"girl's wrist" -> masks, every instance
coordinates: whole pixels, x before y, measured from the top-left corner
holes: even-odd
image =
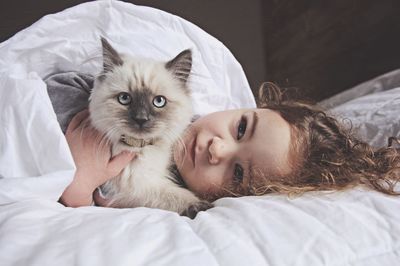
[[[70,185],[66,189],[61,196],[60,201],[63,205],[70,207],[74,207],[89,206],[93,203],[93,195],[94,190],[98,187],[96,185],[89,182],[85,179],[85,174],[77,171],[75,175],[74,179]]]

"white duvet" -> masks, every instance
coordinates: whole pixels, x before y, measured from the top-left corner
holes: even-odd
[[[67,208],[57,203],[57,199],[72,179],[75,167],[64,137],[59,127],[42,79],[53,72],[72,70],[96,74],[99,70],[101,61],[99,36],[104,35],[119,50],[157,59],[167,59],[186,48],[194,49],[193,75],[191,81],[196,113],[203,114],[216,110],[254,106],[254,100],[240,65],[224,45],[194,25],[173,15],[153,9],[114,1],[97,1],[84,4],[44,18],[0,45],[0,265],[253,265],[400,265],[400,199],[362,190],[332,194],[310,194],[293,199],[275,195],[217,200],[215,208],[202,212],[193,220],[165,211],[145,208],[117,209],[93,207]]]

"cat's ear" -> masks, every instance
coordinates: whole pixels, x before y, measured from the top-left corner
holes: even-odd
[[[166,63],[165,68],[166,66],[166,69],[172,72],[175,78],[179,79],[185,85],[188,80],[192,65],[192,53],[190,49],[187,49],[178,54],[175,58]]]
[[[110,71],[113,67],[122,65],[123,61],[118,53],[110,44],[104,37],[101,37],[102,48],[103,52],[103,63],[104,73],[106,73]]]

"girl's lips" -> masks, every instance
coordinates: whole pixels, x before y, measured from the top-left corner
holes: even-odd
[[[193,140],[192,144],[190,148],[190,156],[192,161],[193,167],[195,167],[195,163],[196,151],[196,146],[197,140],[196,135]]]

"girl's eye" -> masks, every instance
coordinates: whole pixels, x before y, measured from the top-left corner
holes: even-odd
[[[241,184],[243,181],[243,176],[244,172],[242,167],[241,165],[236,163],[234,167],[234,172],[233,179],[236,184]]]
[[[118,94],[118,102],[123,105],[128,105],[131,101],[131,97],[128,93],[124,92],[122,92]]]
[[[159,95],[155,97],[154,97],[153,101],[153,105],[158,108],[161,108],[165,106],[167,102],[165,97],[160,95]]]
[[[237,133],[237,140],[240,140],[245,134],[247,125],[247,121],[245,117],[242,117],[239,123]]]

